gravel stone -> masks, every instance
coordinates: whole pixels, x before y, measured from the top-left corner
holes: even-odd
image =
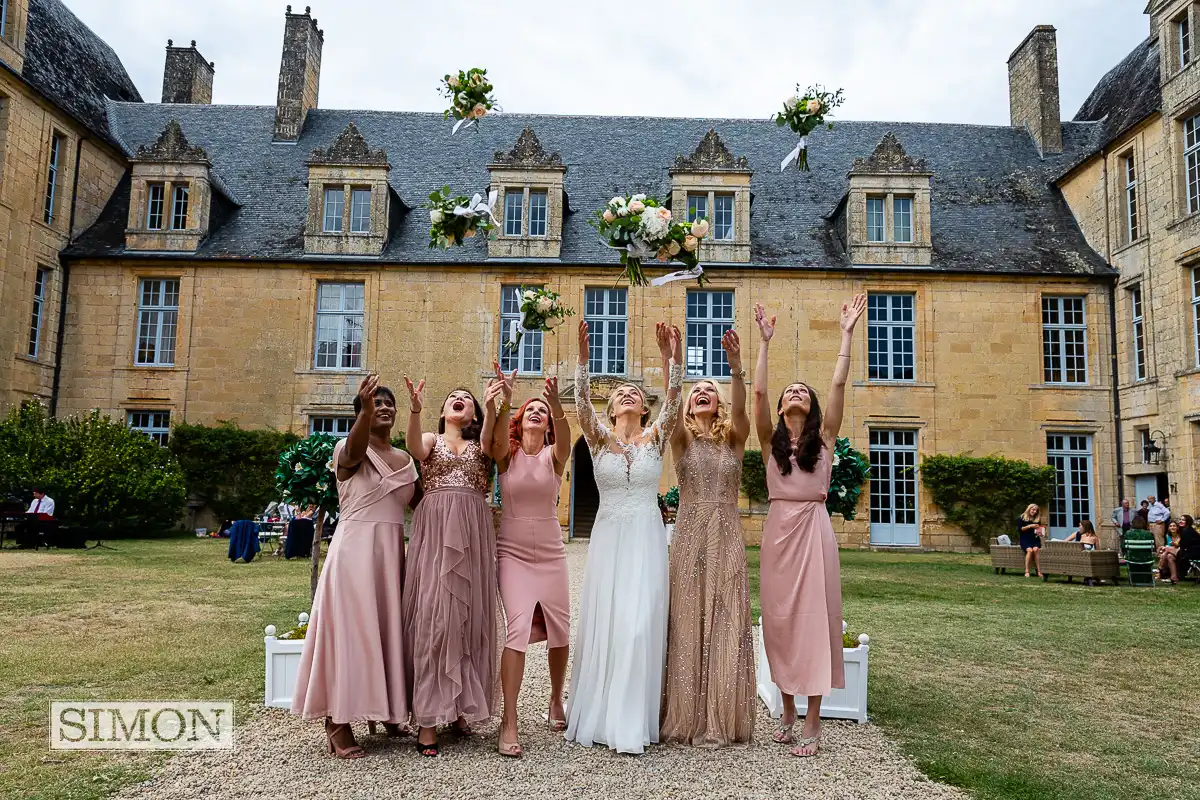
[[[523,759],[506,759],[496,753],[498,720],[477,727],[477,735],[459,743],[443,735],[441,757],[428,759],[418,756],[412,738],[397,740],[367,736],[366,726],[356,726],[356,734],[369,756],[355,761],[338,761],[327,754],[321,726],[276,709],[263,709],[238,726],[235,751],[183,753],[166,761],[152,780],[127,788],[116,796],[125,800],[193,800],[197,798],[339,798],[450,798],[537,797],[548,792],[572,798],[777,798],[809,795],[834,800],[934,800],[967,797],[957,790],[934,782],[922,775],[874,725],[826,720],[822,754],[809,760],[790,757],[787,748],[771,741],[774,724],[760,705],[753,744],[709,751],[683,746],[653,746],[642,756],[620,755],[600,746],[587,748],[565,742],[561,734],[550,733],[545,722],[549,683],[544,644],[530,646],[519,711]],[[570,543],[567,548],[573,597],[577,598],[587,551],[586,543]]]

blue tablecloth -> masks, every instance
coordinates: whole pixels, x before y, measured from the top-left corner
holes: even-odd
[[[297,518],[292,520],[289,524],[286,541],[284,547],[284,555],[286,559],[297,558],[311,558],[313,534],[315,526],[313,520]]]
[[[235,522],[230,530],[230,540],[228,556],[231,561],[235,561],[240,558],[247,562],[251,562],[259,551],[258,528],[256,524],[249,520],[240,520]]]

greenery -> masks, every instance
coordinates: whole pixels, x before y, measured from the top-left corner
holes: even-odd
[[[868,458],[862,453],[853,448],[847,437],[837,437],[831,472],[831,481],[826,506],[830,515],[839,514],[846,520],[854,520],[858,503],[863,487],[870,475],[870,466]]]
[[[1093,587],[992,574],[988,555],[841,551],[845,619],[870,637],[869,714],[927,776],[962,788],[978,800],[1158,800],[1200,800],[1200,786],[1195,779],[1196,752],[1200,752],[1200,729],[1185,707],[1190,677],[1172,678],[1192,674],[1200,646],[1200,587]],[[758,549],[747,549],[754,618],[758,619]]]
[[[294,433],[271,430],[245,430],[230,422],[220,422],[214,426],[180,423],[172,428],[169,446],[184,472],[189,495],[204,503],[221,521],[252,518],[279,496],[274,482],[280,454],[300,439]]]
[[[472,238],[478,233],[487,234],[493,227],[487,204],[482,202],[478,194],[474,199],[461,195],[453,196],[449,186],[445,186],[440,190],[434,190],[429,196],[430,222],[431,220],[429,247],[447,249],[453,246],[463,244],[464,239]],[[455,214],[455,208],[471,208],[472,214]]]
[[[37,401],[30,401],[12,410],[0,424],[0,496],[17,496],[28,502],[31,487],[40,486],[56,502],[56,516],[66,523],[82,525],[108,538],[132,535],[144,536],[178,527],[184,505],[185,491],[184,475],[171,453],[144,434],[96,412],[74,418],[51,418]]]
[[[1033,466],[1024,461],[1008,459],[998,456],[976,457],[965,455],[932,455],[922,459],[920,472],[923,485],[930,491],[932,500],[942,511],[947,521],[961,528],[977,546],[987,546],[990,537],[1012,532],[1016,519],[1030,503],[1036,503],[1044,508],[1053,494],[1056,470],[1050,466]]]
[[[744,453],[741,478],[741,491],[753,504],[765,504],[769,498],[767,489],[765,464],[762,451],[746,449]]]
[[[302,508],[314,505],[331,514],[336,513],[338,506],[337,488],[332,463],[333,452],[337,439],[329,434],[317,433],[297,442],[279,455],[275,475],[275,489],[280,496],[292,505]]]
[[[679,505],[679,486],[672,486],[666,493],[659,496],[664,505],[670,509],[678,509]]]

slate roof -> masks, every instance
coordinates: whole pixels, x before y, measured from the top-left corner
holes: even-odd
[[[316,147],[327,147],[352,120],[373,148],[385,148],[391,165],[390,185],[407,207],[378,261],[385,263],[481,263],[487,248],[479,238],[451,251],[428,250],[428,216],[421,206],[431,191],[446,184],[462,195],[486,191],[493,153],[510,150],[524,126],[531,126],[547,151],[562,153],[568,206],[560,261],[569,264],[617,264],[617,253],[602,244],[586,220],[616,192],[644,192],[669,199],[670,169],[678,155],[690,155],[709,129],[714,127],[734,156],[747,156],[752,171],[751,267],[848,268],[849,260],[827,222],[849,189],[847,173],[855,157],[868,157],[886,132],[893,131],[911,156],[926,159],[932,172],[933,269],[946,271],[1110,275],[1114,272],[1088,247],[1060,193],[1049,184],[1050,177],[1078,156],[1088,137],[1069,124],[1064,132],[1069,152],[1043,160],[1024,129],[967,125],[844,121],[810,136],[811,173],[779,172],[779,162],[797,142],[794,134],[769,122],[739,119],[696,119],[503,114],[483,119],[479,129],[450,136],[451,125],[438,114],[317,109],[310,113],[298,146],[272,144],[274,107],[109,103],[109,122],[129,152],[154,140],[172,118],[180,123],[189,141],[203,147],[239,204],[189,259],[296,260],[303,258],[303,234],[308,196],[306,161]],[[137,256],[124,251],[123,234],[129,186],[116,191],[99,222],[67,252],[76,256]]]
[[[119,143],[110,130],[106,110],[106,98],[140,103],[142,99],[116,53],[59,0],[30,0],[24,62],[20,75],[48,99],[64,110],[94,134],[119,147]]]

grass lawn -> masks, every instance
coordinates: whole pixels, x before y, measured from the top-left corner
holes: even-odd
[[[869,712],[931,778],[962,787],[978,798],[1028,799],[1131,800],[1135,798],[1200,798],[1200,730],[1196,681],[1200,671],[1200,587],[1094,587],[993,574],[984,555],[841,552],[845,616],[851,630],[871,635]],[[754,614],[758,615],[757,549],[749,550]]]

